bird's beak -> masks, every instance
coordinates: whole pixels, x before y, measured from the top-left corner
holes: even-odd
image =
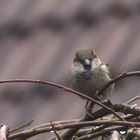
[[[91,61],[89,59],[85,59],[84,64],[83,64],[85,69],[90,70],[91,68]]]
[[[85,59],[85,65],[90,65],[91,63],[89,59]]]

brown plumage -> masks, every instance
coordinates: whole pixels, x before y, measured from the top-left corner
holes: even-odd
[[[73,90],[74,89],[96,99],[102,101],[106,99],[108,99],[114,88],[114,85],[112,85],[104,91],[102,95],[96,96],[98,95],[95,95],[96,90],[101,88],[102,87],[111,80],[110,73],[108,69],[108,65],[107,67],[106,64],[102,63],[100,59],[96,56],[94,51],[91,49],[84,49],[76,52],[75,55],[73,63],[71,68],[70,77]]]

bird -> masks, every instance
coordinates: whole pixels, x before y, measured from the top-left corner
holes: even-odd
[[[84,94],[93,98],[101,102],[105,102],[105,101],[109,100],[110,96],[114,89],[114,84],[113,84],[110,86],[99,95],[98,95],[96,91],[99,90],[111,80],[111,74],[109,70],[108,65],[102,62],[99,57],[95,54],[94,50],[90,48],[85,48],[87,49],[81,49],[76,51],[70,71],[70,82],[73,89]]]

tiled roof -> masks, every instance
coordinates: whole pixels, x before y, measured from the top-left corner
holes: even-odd
[[[137,0],[124,0],[123,2],[118,0],[95,0],[66,0],[68,1],[60,0],[14,0],[10,1],[6,0],[0,0],[0,79],[3,80],[17,78],[39,79],[48,80],[67,85],[68,73],[73,57],[74,52],[78,49],[83,48],[93,48],[97,54],[104,62],[109,63],[113,75],[116,75],[125,70],[131,71],[132,70],[139,70],[140,66],[139,64],[140,54],[140,43],[139,39],[140,35],[140,2]],[[84,106],[85,102],[75,95],[67,94],[63,94],[64,92],[49,87],[33,85],[34,84],[19,84],[14,84],[0,85],[0,122],[9,124],[13,127],[17,125],[33,119],[35,120],[35,124],[39,124],[44,122],[56,120],[78,118],[84,113]],[[123,86],[116,86],[115,94],[112,98],[113,102],[123,102],[139,94],[139,79],[133,80],[132,79],[122,83]]]

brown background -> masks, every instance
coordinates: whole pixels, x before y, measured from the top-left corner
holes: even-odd
[[[68,80],[68,72],[72,62],[74,53],[77,50],[83,48],[93,48],[98,56],[107,64],[108,62],[113,76],[117,75],[123,71],[140,70],[140,1],[138,0],[67,0],[0,0],[0,80],[20,78],[49,80],[51,81],[70,86]],[[33,125],[41,124],[46,122],[67,119],[73,119],[81,117],[84,112],[84,108],[85,102],[75,95],[67,94],[66,93],[48,86],[34,84],[16,83],[14,84],[4,84],[0,85],[0,122],[8,125],[12,128],[27,122],[33,119],[34,121]],[[140,87],[139,78],[129,78],[128,80],[124,80],[116,84],[116,89],[111,99],[113,103],[121,103],[126,101],[139,94]],[[46,134],[40,136],[41,139],[45,139],[49,136]],[[37,139],[40,137],[35,137],[32,139]]]

